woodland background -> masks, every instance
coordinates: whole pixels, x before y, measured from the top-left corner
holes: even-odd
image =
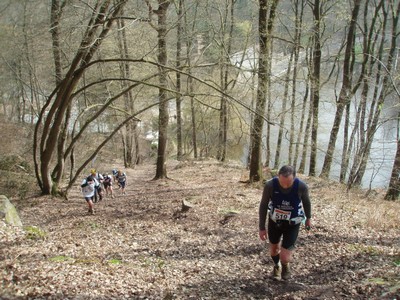
[[[20,215],[24,227],[18,228],[0,221],[0,297],[6,299],[384,299],[400,299],[400,235],[398,222],[399,200],[399,191],[400,149],[399,145],[398,24],[400,1],[384,0],[309,0],[254,1],[250,0],[170,0],[70,0],[2,0],[0,4],[1,105],[0,122],[0,192],[13,201]],[[309,233],[301,230],[293,265],[294,280],[287,282],[275,282],[269,277],[271,265],[266,245],[258,239],[258,207],[264,182],[284,163],[292,163],[309,186],[313,205],[313,228]],[[118,167],[126,171],[128,178],[127,194],[96,203],[94,216],[89,216],[79,188],[80,182],[93,167],[104,173]],[[358,189],[369,170],[377,174],[386,165],[393,172],[383,188]],[[375,141],[393,149],[390,155],[383,151],[376,156]],[[389,130],[391,135],[378,135],[382,129]]]
[[[318,0],[266,1],[239,0],[209,1],[148,1],[24,1],[3,1],[0,8],[2,33],[1,100],[4,119],[33,126],[33,169],[39,187],[44,194],[66,194],[73,184],[95,161],[104,147],[111,147],[124,161],[124,166],[130,168],[153,155],[156,159],[155,179],[167,177],[165,164],[170,156],[177,159],[213,157],[220,161],[238,160],[249,167],[249,181],[262,181],[261,166],[277,169],[283,162],[295,165],[300,172],[329,179],[335,167],[336,178],[349,187],[360,186],[367,169],[373,169],[373,177],[384,164],[392,168],[386,199],[397,199],[399,194],[399,148],[398,39],[399,1],[322,1]],[[372,160],[373,143],[380,128],[390,126],[395,133],[383,140],[384,145],[396,143],[390,155]],[[331,106],[329,137],[322,142],[319,128],[329,122],[320,110],[328,102]]]

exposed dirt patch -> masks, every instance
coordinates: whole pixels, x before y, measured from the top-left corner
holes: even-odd
[[[32,234],[28,238],[26,232],[0,228],[0,263],[2,282],[0,296],[4,299],[241,299],[400,299],[400,228],[398,222],[400,203],[384,202],[378,192],[371,200],[362,193],[346,193],[339,184],[312,178],[303,178],[309,185],[313,204],[314,228],[309,232],[301,230],[293,265],[294,278],[287,282],[275,282],[269,277],[272,266],[265,243],[258,239],[258,208],[262,187],[239,182],[245,171],[233,165],[222,165],[212,161],[191,163],[168,163],[168,174],[171,179],[154,181],[155,165],[143,165],[127,171],[128,179],[127,196],[118,195],[117,199],[107,199],[96,204],[96,215],[88,216],[86,206],[77,186],[71,193],[68,201],[48,197],[32,198],[16,203],[25,226],[37,226],[45,236]],[[192,207],[185,211],[181,211],[183,199]]]

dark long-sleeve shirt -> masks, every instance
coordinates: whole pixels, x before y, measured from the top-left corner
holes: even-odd
[[[264,187],[262,197],[259,208],[259,230],[266,230],[266,221],[268,210],[270,200],[271,201],[274,188],[273,187],[273,179],[267,181]],[[305,215],[308,219],[311,219],[311,203],[308,190],[308,186],[303,181],[299,180],[298,194],[302,202]],[[281,192],[286,194],[290,192],[292,188],[284,189],[279,185]]]

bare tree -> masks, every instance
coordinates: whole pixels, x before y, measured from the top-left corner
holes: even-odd
[[[54,60],[55,72],[55,82],[56,86],[61,85],[62,75],[62,63],[61,54],[60,37],[60,33],[59,29],[60,21],[66,2],[64,1],[60,2],[60,0],[53,0],[51,10],[51,24],[52,41],[53,43],[52,47]],[[57,164],[52,173],[52,178],[55,178],[54,182],[59,183],[63,175],[64,168],[65,164],[64,154],[66,141],[68,134],[68,128],[70,123],[71,113],[71,103],[67,108],[65,114],[65,119],[63,123],[60,127],[60,138],[58,139],[57,152]]]
[[[270,1],[264,0],[260,0],[259,17],[259,48],[260,46],[258,73],[258,84],[256,106],[256,114],[253,120],[253,123],[251,127],[251,152],[249,176],[250,181],[258,181],[262,178],[260,172],[261,160],[260,153],[262,141],[262,132],[264,120],[263,116],[265,111],[267,91],[267,84],[269,75],[266,71],[269,69],[268,64],[270,64],[269,57],[269,48],[271,44],[271,35],[275,18],[276,8],[280,0],[273,1],[269,6]]]
[[[177,159],[181,161],[183,153],[182,138],[182,112],[181,105],[182,101],[181,94],[182,87],[181,82],[181,73],[176,71],[176,91],[177,89],[176,98],[176,109],[177,131],[177,138],[176,136],[177,144]],[[184,0],[178,0],[177,15],[178,15],[177,30],[176,56],[176,69],[180,71],[182,70],[182,60],[181,56],[182,52],[182,40],[183,40],[182,36],[183,30],[182,28],[184,13],[183,9],[184,5]]]
[[[158,53],[157,57],[159,65],[159,116],[158,133],[159,131],[158,144],[158,151],[156,167],[156,174],[154,179],[161,179],[167,177],[166,162],[168,134],[169,115],[168,110],[168,105],[167,88],[168,84],[167,79],[167,70],[163,67],[167,65],[167,50],[166,46],[167,24],[167,11],[171,1],[158,0],[158,9],[153,11],[150,5],[148,9],[157,14],[158,20],[157,28],[158,38]]]
[[[367,105],[368,101],[368,97],[370,90],[370,82],[373,77],[374,67],[377,63],[377,59],[373,59],[375,50],[376,46],[377,38],[380,33],[378,29],[379,25],[377,24],[380,19],[380,12],[384,1],[379,1],[373,9],[373,14],[370,14],[372,10],[367,0],[364,6],[362,38],[363,36],[363,41],[362,62],[359,77],[354,86],[352,93],[353,95],[360,86],[361,90],[360,100],[358,104],[354,121],[354,125],[347,142],[347,132],[349,131],[350,113],[350,102],[346,107],[346,121],[344,129],[344,138],[340,176],[340,182],[345,182],[351,158],[352,158],[352,153],[355,152],[354,158],[352,160],[354,165],[357,165],[360,158],[358,151],[360,149],[365,145],[365,136],[366,130],[365,125],[366,113],[368,109]],[[358,141],[358,150],[356,147],[356,138]],[[352,62],[356,62],[354,58]]]
[[[365,144],[358,153],[358,158],[357,163],[354,163],[349,176],[347,187],[358,186],[360,185],[366,169],[373,139],[378,127],[382,109],[382,107],[389,95],[393,92],[392,73],[395,69],[398,33],[397,31],[400,14],[400,2],[397,3],[397,8],[393,2],[383,6],[382,7],[383,17],[382,15],[383,23],[380,44],[378,48],[378,68],[375,81],[374,96],[372,100],[372,105],[368,121]],[[391,20],[390,44],[388,53],[385,51],[386,43],[386,27],[390,18]],[[384,53],[387,53],[385,62],[383,65],[384,59]]]
[[[277,143],[275,154],[274,165],[274,169],[278,169],[280,165],[280,157],[282,142],[283,135],[286,130],[284,127],[286,119],[287,113],[287,104],[289,101],[288,97],[289,91],[289,83],[290,75],[292,71],[292,66],[294,58],[294,51],[291,51],[290,56],[288,61],[288,65],[284,81],[284,92],[282,98],[282,107],[280,115],[280,121],[278,134]]]
[[[361,0],[354,0],[354,5],[352,11],[351,18],[347,35],[346,42],[346,48],[343,63],[343,71],[342,86],[337,103],[336,111],[333,125],[331,131],[329,142],[323,165],[322,170],[320,176],[325,178],[329,177],[330,170],[332,165],[333,155],[338,134],[339,131],[344,109],[350,100],[349,97],[351,93],[352,81],[352,77],[351,68],[352,64],[351,60],[353,56],[351,55],[354,51],[354,36],[356,31],[359,12],[360,10]],[[312,173],[310,170],[310,176]],[[311,165],[310,168],[311,171]]]
[[[291,83],[292,86],[291,91],[290,123],[290,127],[288,156],[288,160],[290,164],[296,166],[298,157],[299,142],[303,132],[304,116],[304,111],[301,115],[300,127],[296,127],[295,120],[296,109],[297,103],[297,99],[296,95],[297,91],[297,82],[300,66],[300,49],[302,48],[301,44],[304,13],[305,1],[303,0],[295,0],[293,3],[294,8],[295,22],[295,26],[293,40],[293,47],[292,45],[294,56],[293,69]],[[299,137],[295,141],[295,136]]]
[[[297,85],[297,81],[299,73],[299,70],[301,66],[300,61],[300,49],[304,48],[301,45],[303,21],[304,17],[305,0],[294,0],[293,2],[295,18],[295,23],[294,46],[293,44],[294,52],[294,63],[292,79],[292,90],[291,113],[291,126],[290,135],[289,158],[289,163],[296,167],[299,158],[300,144],[301,139],[304,132],[304,119],[306,115],[306,99],[308,98],[303,98],[302,107],[300,115],[300,121],[299,126],[296,126],[294,118],[295,116],[296,101]],[[305,92],[306,96],[308,91],[307,86],[308,81],[306,77],[306,86]],[[302,146],[306,148],[306,145]]]
[[[389,186],[385,196],[386,201],[387,200],[395,200],[399,199],[400,193],[400,138],[399,134],[400,128],[400,113],[398,114],[397,131],[397,149],[394,160],[391,175]]]
[[[139,148],[137,126],[137,120],[133,120],[125,125],[125,130],[121,133],[122,137],[124,164],[125,168],[131,168],[135,166],[138,160],[139,155]],[[122,60],[119,65],[120,70],[121,78],[131,78],[131,73],[130,66],[128,61],[129,57],[129,51],[127,41],[125,20],[121,18],[117,20],[118,32],[118,46]],[[134,114],[135,110],[134,100],[131,89],[124,95],[124,101],[125,111],[130,115]],[[128,86],[127,81],[121,81],[121,88],[125,90]],[[120,13],[123,14],[123,9]]]
[[[229,84],[229,78],[228,76],[231,63],[230,60],[230,56],[231,54],[234,24],[234,7],[235,1],[231,0],[226,3],[225,11],[223,19],[222,39],[221,52],[221,60],[222,60],[220,72],[220,81],[221,89],[225,92],[221,95],[220,110],[219,133],[219,138],[217,155],[217,159],[221,161],[225,161],[226,157],[227,138],[228,122],[229,115],[228,114],[228,102],[224,94],[227,93]]]
[[[184,21],[184,25],[182,29],[184,33],[184,37],[186,52],[186,57],[187,87],[187,93],[190,100],[190,110],[189,108],[190,126],[190,133],[186,134],[191,137],[190,142],[185,144],[191,144],[194,158],[198,158],[197,131],[197,124],[195,102],[195,98],[194,89],[195,91],[193,76],[193,61],[192,52],[194,41],[195,26],[196,22],[196,17],[198,9],[199,2],[196,2],[193,7],[194,14],[193,18],[186,13],[184,13],[183,17]],[[187,12],[186,1],[182,0],[183,10]],[[190,152],[189,148],[185,153],[189,153]]]
[[[73,93],[84,73],[85,68],[90,61],[105,37],[108,33],[115,19],[119,14],[126,1],[118,1],[115,6],[111,5],[110,1],[104,1],[101,5],[99,0],[93,8],[93,12],[88,24],[79,49],[71,64],[69,69],[60,83],[49,97],[42,109],[35,127],[34,138],[34,153],[35,171],[39,186],[44,194],[58,193],[58,178],[61,178],[62,168],[56,165],[55,169],[59,171],[57,178],[52,178],[52,168],[53,158],[61,148],[59,146],[62,141],[66,115],[73,99]]]
[[[320,84],[321,62],[321,23],[322,21],[321,16],[322,4],[320,0],[315,0],[312,9],[314,18],[313,37],[312,71],[310,75],[311,91],[312,114],[311,133],[311,148],[309,168],[309,176],[316,176],[316,165],[317,147],[318,125],[319,106],[320,98]]]

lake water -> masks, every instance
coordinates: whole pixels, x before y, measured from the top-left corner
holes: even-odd
[[[389,121],[382,124],[378,129],[373,140],[369,159],[364,177],[361,185],[366,188],[387,188],[389,183],[395,155],[397,147],[397,142],[396,138],[397,132],[397,128],[396,121]],[[330,135],[330,131],[332,127],[335,110],[335,106],[328,102],[323,102],[320,107],[320,120],[324,120],[324,122],[320,122],[319,126],[318,139],[319,146],[326,150]],[[334,179],[339,179],[340,166],[343,141],[343,130],[340,130],[336,145],[336,151],[334,157],[334,161],[331,172],[330,177]],[[325,154],[321,151],[319,151],[318,168],[321,170]],[[344,124],[344,118],[341,123]],[[355,115],[354,111],[351,115]]]
[[[388,119],[392,116],[393,120],[383,122],[378,128],[373,140],[369,160],[367,164],[367,168],[362,181],[362,188],[387,188],[389,183],[397,146],[397,122],[394,115],[398,115],[394,106],[387,103],[382,110],[381,119]],[[336,110],[336,104],[332,101],[328,101],[325,99],[335,99],[334,91],[334,87],[332,86],[325,86],[321,93],[321,99],[319,111],[318,146],[316,171],[318,177],[322,168]],[[334,180],[339,180],[340,172],[341,158],[343,143],[343,130],[341,127],[336,143],[336,148],[330,174],[330,178]],[[287,113],[285,124],[286,132],[283,137],[282,146],[282,150],[279,166],[288,162],[287,150],[289,146],[290,119]],[[275,153],[276,149],[276,142],[279,130],[279,125],[271,126],[271,135],[270,139],[271,153],[271,157],[270,166],[274,166]],[[279,114],[282,110],[281,103],[277,96],[273,105],[272,117],[274,122],[279,123]],[[246,164],[248,153],[248,145],[244,145],[242,152],[239,156],[243,164]],[[354,124],[354,119],[356,114],[354,105],[352,105],[350,114],[351,124]],[[301,105],[297,102],[298,110],[295,123],[299,126],[300,122],[299,118]],[[266,131],[264,127],[264,135],[263,162],[265,161],[265,147]],[[271,94],[282,95],[282,90],[276,90]],[[309,161],[306,162],[306,174],[308,174],[308,167]],[[341,126],[343,127],[344,121],[343,117]],[[290,109],[288,105],[285,109]],[[301,142],[304,142],[302,137]],[[309,150],[307,155],[309,156]]]
[[[387,188],[389,183],[395,155],[397,146],[396,141],[397,130],[396,121],[391,121],[382,124],[377,131],[371,149],[370,156],[365,174],[362,181],[362,188]],[[319,115],[318,143],[317,162],[317,176],[320,174],[325,157],[325,153],[328,143],[335,113],[335,106],[328,102],[322,102],[320,106]],[[330,179],[339,180],[341,159],[343,140],[343,130],[340,130],[336,144],[336,148],[330,174]],[[276,142],[279,130],[278,126],[271,126],[271,142],[270,140],[272,161],[270,162],[270,166],[274,165]],[[280,159],[280,165],[287,163],[288,161],[287,151],[282,151]],[[248,152],[248,145],[245,145],[241,161],[245,164]],[[283,138],[282,145],[282,149],[288,149],[289,145],[288,139]],[[305,173],[308,174],[308,168],[309,160],[307,160]],[[263,155],[263,163],[265,160],[265,155]]]
[[[387,188],[389,183],[397,146],[397,121],[385,122],[378,128],[373,141],[369,159],[362,183],[362,187],[367,188]],[[320,97],[318,138],[317,169],[317,175],[319,175],[322,168],[326,150],[328,143],[336,109],[334,100],[339,92],[335,82],[333,80],[321,86]],[[282,53],[274,53],[271,64],[272,96],[274,102],[272,115],[274,119],[272,121],[279,123],[279,114],[282,110],[280,105],[284,89],[282,81],[287,71],[289,56]],[[232,56],[232,64],[239,66],[239,62],[243,57],[244,60],[240,66],[241,72],[238,78],[238,84],[241,88],[245,99],[248,99],[249,92],[244,92],[249,88],[249,84],[253,84],[257,82],[252,78],[255,74],[251,70],[257,69],[258,51],[256,48],[249,48],[245,52],[241,52],[236,55]],[[339,133],[336,145],[336,151],[331,169],[330,178],[339,180],[339,178],[343,140],[343,128]],[[386,102],[382,110],[382,119],[389,118],[391,113],[396,120],[398,109],[398,96],[393,101],[397,106]],[[298,94],[297,98],[301,99],[306,87],[304,83],[308,70],[303,66],[303,70],[299,70],[296,89]],[[277,135],[279,130],[278,126],[271,126],[271,150],[272,160],[274,159]],[[248,152],[248,145],[244,145],[243,152],[240,156],[243,163],[246,163]],[[287,154],[283,150],[280,160],[280,165],[287,163]],[[338,45],[330,45],[331,54],[338,51]],[[282,146],[282,149],[289,147],[288,140],[284,138]],[[300,61],[304,60],[305,56],[305,52],[300,52]],[[326,69],[325,72],[329,72],[332,66],[328,65],[324,65]],[[351,115],[355,117],[355,110],[353,104]],[[271,161],[269,165],[273,166],[275,162]],[[285,124],[289,124],[288,116]],[[342,119],[342,127],[344,123],[344,119]],[[258,89],[253,86],[254,90]]]

